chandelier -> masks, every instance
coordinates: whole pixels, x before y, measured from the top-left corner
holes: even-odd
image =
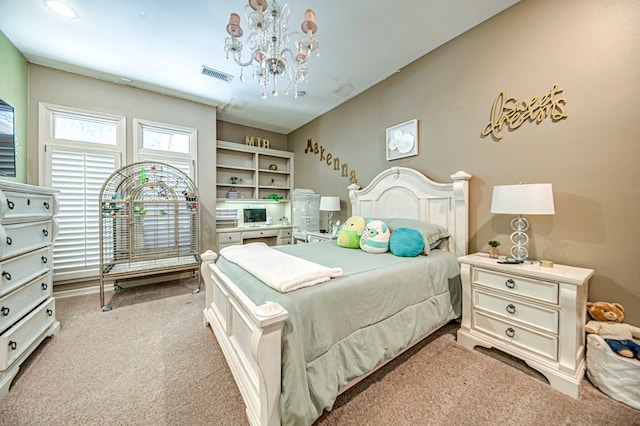
[[[269,86],[272,96],[278,96],[278,87],[282,88],[286,96],[293,86],[296,99],[298,95],[298,84],[307,81],[308,71],[307,62],[313,51],[319,56],[319,42],[314,36],[317,30],[314,11],[310,9],[306,10],[303,21],[301,25],[302,33],[296,32],[289,33],[288,26],[290,11],[288,4],[282,5],[276,0],[270,0],[270,5],[264,0],[250,0],[245,7],[245,15],[250,29],[250,33],[246,41],[246,46],[250,53],[246,60],[242,58],[243,44],[239,39],[244,34],[240,24],[240,16],[232,12],[226,29],[230,37],[225,38],[225,50],[227,59],[231,56],[241,67],[240,80],[244,82],[243,71],[244,67],[253,66],[253,76],[262,87],[262,98],[266,99]],[[294,51],[288,47],[290,35],[298,37]]]

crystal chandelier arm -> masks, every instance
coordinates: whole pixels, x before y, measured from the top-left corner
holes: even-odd
[[[285,53],[290,59],[285,61],[285,71],[291,82],[295,86],[297,91],[297,85],[301,83],[307,79],[308,72],[306,64],[308,56],[302,61],[298,61],[294,55],[293,51],[288,48],[282,51],[282,56],[284,59]]]
[[[249,57],[246,61],[242,61],[242,51],[235,51],[233,55],[233,59],[238,65],[242,67],[246,67],[252,64],[253,61],[256,54],[257,54],[258,50],[257,49],[251,52]]]

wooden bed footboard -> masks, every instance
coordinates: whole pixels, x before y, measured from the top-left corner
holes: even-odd
[[[212,251],[208,251],[201,255],[202,262],[201,271],[206,293],[206,303],[203,313],[203,324],[211,327],[218,341],[244,400],[249,421],[253,425],[280,425],[280,413],[279,409],[281,388],[281,338],[283,325],[289,314],[280,304],[270,302],[257,306],[224,274],[214,265],[218,255]]]

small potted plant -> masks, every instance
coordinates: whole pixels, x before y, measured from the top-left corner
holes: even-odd
[[[499,256],[499,248],[498,248],[501,244],[499,241],[495,240],[490,240],[488,243],[490,247],[489,252],[489,257],[492,258],[497,259]]]

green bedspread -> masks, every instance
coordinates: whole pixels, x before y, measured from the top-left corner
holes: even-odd
[[[265,285],[236,265],[220,257],[216,264],[257,306],[269,300],[280,303],[290,314],[283,328],[281,413],[282,425],[307,425],[313,423],[325,409],[330,410],[341,388],[351,380],[369,372],[379,364],[393,356],[427,332],[459,316],[461,311],[460,268],[454,254],[434,249],[429,255],[411,258],[397,257],[390,253],[372,254],[361,250],[339,248],[334,240],[318,243],[277,247],[278,250],[330,267],[341,266],[345,275],[328,282],[286,293],[281,293]]]

